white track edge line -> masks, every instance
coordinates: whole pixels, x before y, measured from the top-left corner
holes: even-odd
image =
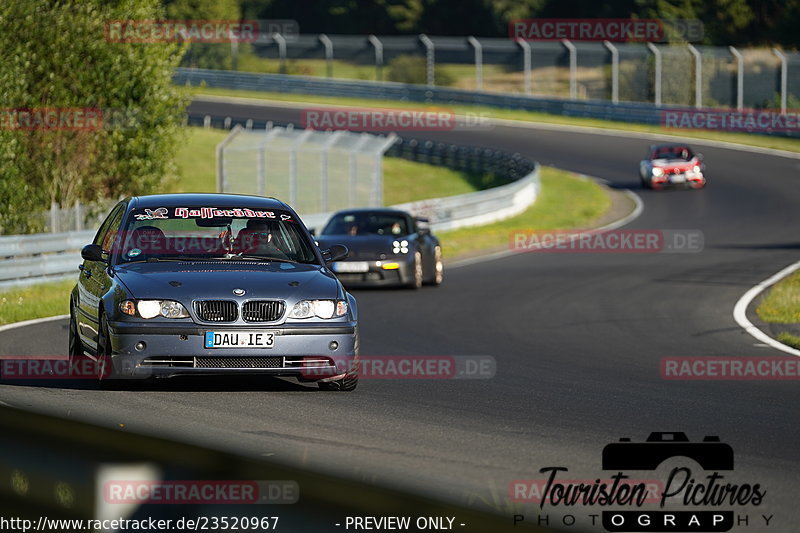
[[[762,281],[750,289],[743,295],[739,299],[733,309],[733,316],[738,325],[755,338],[773,348],[795,356],[800,357],[800,350],[788,346],[778,341],[765,333],[751,322],[746,316],[746,312],[749,305],[757,296],[767,288],[791,274],[800,268],[800,260],[786,267],[770,277]]]
[[[2,332],[22,327],[64,319],[69,318],[69,314],[62,314],[64,315],[59,315],[28,320],[12,323],[0,326],[0,332]]]

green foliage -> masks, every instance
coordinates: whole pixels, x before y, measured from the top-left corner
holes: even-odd
[[[237,0],[168,0],[164,2],[167,16],[170,20],[241,20],[241,13]],[[243,47],[249,47],[248,43],[192,43],[188,48],[181,62],[181,66],[187,67],[220,69],[227,70],[236,70],[233,60],[235,47],[239,47],[241,52]]]
[[[130,194],[148,193],[174,174],[173,158],[188,99],[171,82],[172,72],[181,55],[180,46],[173,44],[138,44],[109,42],[105,36],[106,22],[116,20],[148,20],[164,18],[156,0],[136,0],[111,3],[99,0],[77,2],[41,0],[0,4],[0,47],[4,52],[4,60],[0,65],[0,91],[5,109],[78,108],[100,110],[104,118],[98,127],[82,129],[28,129],[0,128],[0,204],[5,207],[0,213],[0,234],[36,231],[29,213],[46,209],[52,201],[68,206],[78,199],[88,202]],[[108,120],[112,109],[121,120]]]
[[[387,80],[397,82],[415,84],[423,84],[427,83],[427,62],[424,56],[401,55],[391,60],[388,66]],[[436,69],[435,74],[435,81],[437,86],[448,86],[453,84],[455,80],[452,75],[443,69]]]

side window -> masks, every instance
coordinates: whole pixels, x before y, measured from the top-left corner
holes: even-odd
[[[115,207],[101,226],[95,238],[94,243],[100,245],[104,251],[110,251],[112,246],[123,215],[125,211],[125,204],[121,203]]]

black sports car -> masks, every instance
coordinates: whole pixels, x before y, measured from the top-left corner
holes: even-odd
[[[316,239],[320,247],[325,248],[334,243],[344,245],[351,251],[347,260],[334,262],[331,266],[339,279],[347,286],[403,286],[416,289],[424,284],[439,285],[443,278],[442,252],[439,240],[431,233],[427,219],[415,217],[406,212],[388,208],[366,208],[341,211],[334,214]]]
[[[212,194],[174,194],[127,198],[115,206],[100,227],[92,243],[83,248],[81,272],[70,301],[69,357],[74,360],[87,354],[97,363],[97,377],[167,377],[182,374],[256,373],[295,377],[302,381],[317,381],[323,390],[353,390],[358,380],[358,322],[356,302],[326,265],[348,255],[343,245],[320,250],[295,212],[287,205],[274,199],[251,196]]]

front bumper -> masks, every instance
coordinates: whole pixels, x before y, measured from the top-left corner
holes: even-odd
[[[703,173],[685,172],[687,173],[671,174],[666,174],[659,176],[650,175],[649,181],[652,186],[661,188],[666,187],[697,187],[705,184],[705,177]]]
[[[395,269],[383,269],[382,264],[390,261],[369,261],[368,271],[364,272],[335,272],[336,277],[340,280],[342,284],[350,288],[367,287],[390,287],[403,286],[409,284],[413,278],[413,263],[406,261],[391,261],[398,263],[399,268]]]
[[[316,322],[284,324],[272,326],[258,325],[201,325],[191,322],[171,323],[109,322],[109,332],[112,348],[113,375],[120,378],[157,377],[200,374],[262,374],[297,377],[302,380],[312,375],[313,380],[338,376],[348,372],[355,365],[357,326],[355,322],[337,322],[333,324]],[[223,332],[245,331],[266,330],[276,333],[273,348],[205,348],[204,341],[206,331]]]

